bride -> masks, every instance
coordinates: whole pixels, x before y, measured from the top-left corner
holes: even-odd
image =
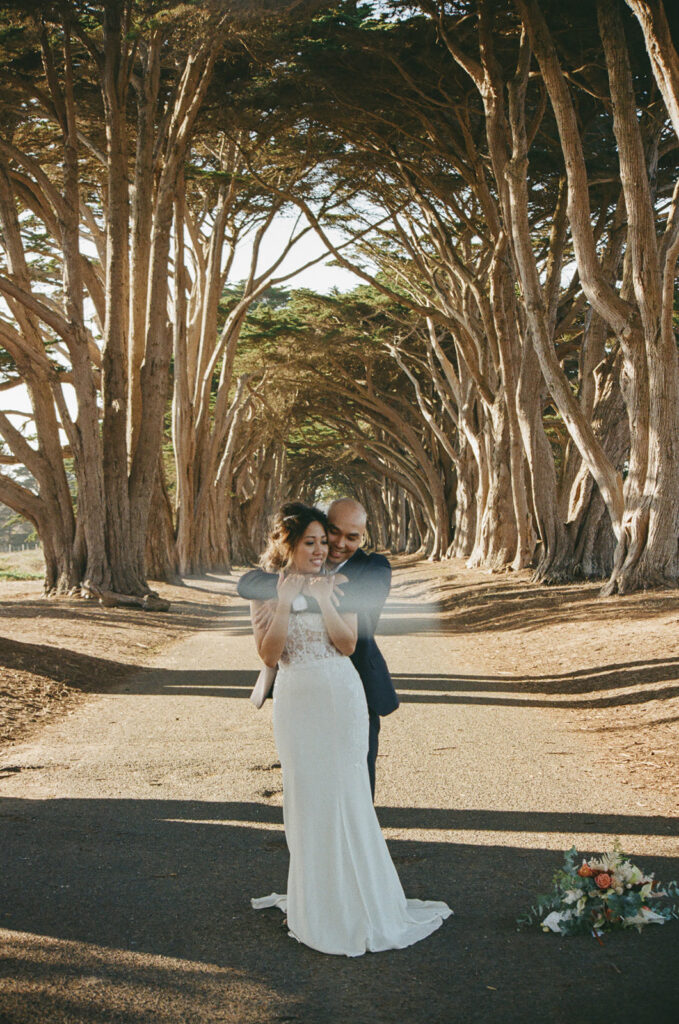
[[[287,503],[277,513],[261,563],[266,570],[280,572],[276,601],[250,603],[258,653],[267,666],[279,665],[273,700],[274,735],[283,773],[283,806],[286,839],[290,856],[287,895],[276,894],[252,900],[254,909],[276,906],[286,913],[290,936],[322,953],[358,956],[365,952],[407,947],[435,931],[452,912],[445,903],[406,899],[374,812],[366,762],[369,730],[368,712],[363,686],[350,658],[357,640],[357,615],[338,610],[333,577],[321,575],[328,548],[326,516],[320,510],[297,503]],[[307,607],[306,596],[314,599],[313,608]]]

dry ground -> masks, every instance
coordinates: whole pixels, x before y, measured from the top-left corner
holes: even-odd
[[[485,671],[520,701],[532,700],[565,714],[573,728],[597,736],[591,764],[582,766],[583,773],[603,776],[623,772],[631,789],[665,791],[679,802],[679,594],[661,591],[600,599],[596,583],[540,587],[531,585],[528,573],[493,575],[466,569],[461,562],[432,564],[397,558],[397,585],[407,590],[408,598],[444,612],[437,628],[466,639],[482,658]],[[150,613],[128,609],[105,609],[81,599],[44,600],[40,581],[0,581],[0,744],[26,737],[43,722],[78,705],[84,693],[106,691],[146,664],[169,642],[198,630],[219,629],[225,607],[234,601],[209,576],[180,585],[155,584],[160,594],[173,602],[169,613]],[[40,568],[39,553],[0,556],[0,566],[35,573]]]
[[[608,937],[603,947],[587,936],[568,940],[534,931],[516,933],[516,917],[537,892],[544,891],[564,849],[575,842],[583,853],[608,849],[616,837],[640,865],[665,880],[679,876],[677,745],[679,694],[676,645],[679,594],[657,593],[600,601],[595,585],[535,589],[525,574],[493,576],[467,570],[460,562],[437,565],[400,560],[379,637],[403,703],[382,725],[376,810],[408,896],[446,899],[456,912],[433,937],[408,949],[359,958],[324,957],[287,939],[277,911],[252,912],[248,897],[284,889],[287,861],[281,814],[281,779],[271,735],[271,707],[256,713],[246,698],[257,668],[245,607],[233,597],[235,578],[208,578],[161,590],[175,602],[167,615],[40,599],[35,583],[4,584],[0,604],[0,645],[6,728],[19,737],[0,750],[0,830],[6,871],[0,873],[0,1024],[407,1024],[675,1024],[679,1011],[676,969],[679,923]]]
[[[42,723],[77,706],[85,694],[110,689],[153,660],[154,656],[170,642],[200,629],[217,628],[222,620],[222,609],[232,601],[208,576],[199,581],[187,579],[183,585],[153,584],[160,594],[173,602],[169,613],[149,612],[127,608],[104,609],[96,602],[74,598],[47,599],[42,596],[42,581],[0,579],[0,744],[27,737]],[[40,552],[23,552],[12,555],[0,555],[0,569],[16,575],[35,574],[40,570]]]
[[[573,728],[595,736],[591,765],[582,765],[583,771],[602,777],[623,773],[632,789],[666,792],[679,811],[679,594],[672,591],[657,591],[601,599],[598,583],[537,587],[531,584],[528,573],[493,575],[468,570],[459,562],[433,566],[424,562],[408,567],[409,597],[435,595],[442,608],[446,632],[467,638],[489,676],[494,676],[517,700],[538,702],[541,706],[557,708]]]

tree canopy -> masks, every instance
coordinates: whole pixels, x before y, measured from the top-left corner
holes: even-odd
[[[371,543],[498,569],[531,567],[540,582],[600,576],[608,593],[677,582],[679,575],[679,387],[676,266],[679,253],[679,13],[659,0],[577,2],[473,0],[369,3],[72,3],[25,2],[2,10],[0,92],[0,388],[24,383],[34,412],[25,425],[0,412],[6,471],[0,472],[0,500],[34,524],[46,552],[48,589],[148,595],[147,575],[195,572],[257,557],[272,508],[286,495],[316,501],[348,490],[369,508]],[[290,259],[304,266],[304,240],[313,235],[360,282],[347,294],[295,289]],[[290,240],[274,252],[267,239],[284,215]],[[252,258],[246,279],[234,280],[235,255],[246,247]]]

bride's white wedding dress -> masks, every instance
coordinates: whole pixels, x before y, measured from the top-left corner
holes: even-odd
[[[340,654],[330,641],[321,614],[306,611],[291,615],[288,636],[275,683],[273,717],[275,739],[282,767],[285,834],[290,856],[287,895],[274,894],[251,901],[255,909],[277,906],[286,914],[290,936],[323,953],[357,956],[365,952],[407,947],[434,932],[453,911],[443,902],[406,899],[374,811],[367,767],[369,723],[365,695],[361,680],[349,658]]]

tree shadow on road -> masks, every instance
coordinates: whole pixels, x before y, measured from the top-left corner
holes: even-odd
[[[533,631],[543,627],[565,623],[575,625],[579,622],[642,620],[679,612],[679,597],[675,591],[656,591],[604,598],[599,597],[600,584],[588,582],[546,587],[531,583],[525,573],[509,576],[501,582],[496,575],[470,581],[469,574],[459,576],[452,572],[449,578],[442,576],[426,585],[396,584],[380,625],[380,633],[384,635],[494,632],[509,630]]]
[[[565,709],[601,709],[659,702],[679,697],[679,658],[662,659],[610,664],[562,674],[495,676],[476,676],[459,674],[394,674],[393,679],[401,702],[554,708]],[[627,692],[606,695],[606,690],[623,690]],[[578,694],[592,695],[579,698]],[[499,696],[512,693],[516,696]]]
[[[105,608],[95,603],[75,599],[52,600],[42,598],[0,603],[0,616],[4,613],[11,619],[44,621],[48,630],[50,620],[63,620],[73,622],[75,629],[79,620],[86,619],[88,623],[101,627],[103,639],[111,627],[141,626],[148,631],[152,639],[155,629],[165,635],[168,630],[176,629],[178,635],[200,630],[211,630],[228,631],[233,628],[237,633],[251,632],[248,607],[242,604],[229,605],[174,601],[168,612],[152,612],[130,607]]]
[[[534,931],[515,933],[515,918],[548,883],[562,856],[546,849],[400,839],[388,842],[408,896],[447,899],[456,914],[430,938],[410,948],[356,959],[320,955],[287,938],[278,911],[251,911],[249,897],[286,889],[287,858],[279,807],[254,803],[103,799],[0,800],[0,823],[5,863],[12,866],[0,879],[4,955],[0,965],[0,977],[13,979],[0,998],[0,1009],[13,1024],[116,1021],[144,1024],[188,1019],[246,1024],[264,1021],[441,1024],[495,1020],[508,1024],[531,1021],[673,1022],[679,1007],[675,978],[676,925],[611,936],[603,948],[587,936],[568,940]],[[381,823],[420,829],[430,827],[589,831],[587,815],[533,814],[380,807]],[[666,834],[653,818],[617,815],[607,823],[618,834]],[[660,857],[640,862],[665,881],[679,872],[678,859]],[[640,946],[652,970],[639,970]],[[599,1010],[615,1006],[613,1017]]]
[[[567,673],[547,673],[543,675],[483,675],[431,673],[394,673],[392,678],[403,703],[435,703],[580,709],[603,708],[658,702],[679,696],[679,657],[613,663]],[[257,670],[214,669],[162,669],[130,664],[49,645],[27,644],[0,638],[0,668],[24,669],[86,692],[109,692],[117,686],[125,692],[199,696],[248,697],[257,676]],[[605,691],[621,689],[627,692],[607,695]]]

